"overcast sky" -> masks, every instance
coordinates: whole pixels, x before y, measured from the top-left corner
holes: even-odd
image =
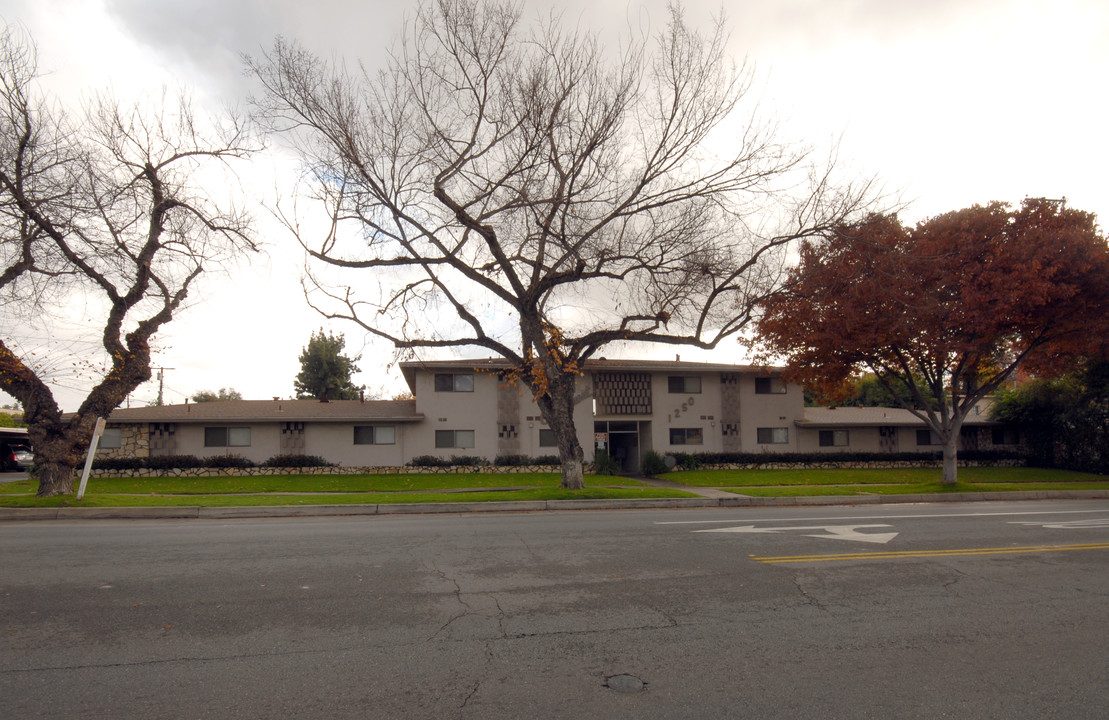
[[[782,119],[786,136],[822,149],[841,139],[840,160],[858,173],[876,176],[889,191],[912,203],[902,215],[908,221],[992,200],[1018,202],[1025,196],[1067,197],[1068,204],[1109,218],[1109,145],[1104,138],[1109,72],[1109,3],[1104,0],[735,0],[727,3],[734,55],[757,63],[762,109]],[[242,71],[240,53],[260,53],[279,33],[319,52],[376,66],[414,1],[259,0],[0,0],[0,21],[20,24],[36,41],[47,87],[66,104],[108,87],[121,97],[185,85],[204,106],[244,105],[252,84]],[[166,367],[164,400],[177,403],[198,390],[233,386],[249,399],[291,395],[299,351],[322,320],[305,305],[299,286],[303,258],[259,211],[259,230],[268,255],[207,279],[196,302],[159,336],[156,364]],[[564,20],[586,29],[664,23],[665,1],[560,0]],[[356,382],[391,393],[404,389],[398,374],[385,372],[392,355],[386,348],[366,346]],[[65,333],[66,328],[16,328],[0,317],[0,332],[27,345]],[[74,409],[82,396],[78,380],[60,377],[57,394],[65,409]],[[704,24],[719,2],[686,2],[688,21]],[[364,350],[357,328],[335,324],[327,327],[346,334],[351,354]],[[144,405],[158,394],[156,381],[134,392],[131,403]],[[548,12],[551,2],[525,0],[525,18]],[[726,362],[737,352],[733,345],[714,358]],[[702,357],[683,349],[683,358]]]

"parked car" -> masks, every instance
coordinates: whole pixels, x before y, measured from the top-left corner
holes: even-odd
[[[30,448],[26,444],[18,443],[5,443],[0,446],[0,468],[4,471],[16,471],[29,469],[33,463],[33,454]]]

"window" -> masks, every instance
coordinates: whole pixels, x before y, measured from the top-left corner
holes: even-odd
[[[670,445],[699,445],[703,444],[703,428],[670,428]]]
[[[557,447],[557,444],[554,432],[550,429],[540,429],[539,434],[539,447]]]
[[[434,388],[436,392],[474,392],[474,378],[473,374],[436,373],[434,377]]]
[[[942,444],[936,434],[929,429],[918,429],[916,432],[918,446],[927,446],[940,445]]]
[[[785,444],[789,443],[789,433],[788,428],[757,428],[757,442],[761,444]]]
[[[475,432],[472,430],[435,430],[435,448],[471,448],[475,447]]]
[[[992,443],[995,445],[1014,445],[1019,444],[1019,433],[1016,427],[1011,426],[992,427]]]
[[[785,394],[787,391],[785,382],[779,377],[755,377],[755,390],[756,394]]]
[[[354,426],[353,441],[355,445],[388,445],[395,444],[395,428],[392,426]]]
[[[247,447],[251,445],[251,428],[247,427],[204,427],[204,447]]]
[[[845,430],[823,430],[819,432],[819,445],[822,447],[841,447],[849,445],[849,432]]]
[[[668,376],[668,392],[672,394],[699,394],[702,392],[701,385],[701,377],[697,376]]]
[[[104,449],[116,449],[121,448],[122,442],[121,428],[116,427],[112,428],[106,428],[103,432],[99,441],[99,448]]]

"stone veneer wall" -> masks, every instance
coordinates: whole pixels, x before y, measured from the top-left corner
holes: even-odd
[[[121,432],[121,446],[117,448],[105,448],[99,447],[96,454],[96,458],[101,459],[132,458],[145,458],[150,456],[149,441],[149,434],[146,425],[134,424],[117,425]]]
[[[91,470],[90,477],[97,478],[192,477],[220,477],[288,475],[343,475],[366,474],[450,474],[473,473],[504,474],[529,473],[554,473],[561,472],[560,466],[554,465],[528,466],[462,466],[427,467],[407,466],[379,466],[367,467],[345,466],[338,467],[320,466],[297,468],[262,467],[240,468],[199,468],[151,469],[147,468],[114,470],[97,469]]]

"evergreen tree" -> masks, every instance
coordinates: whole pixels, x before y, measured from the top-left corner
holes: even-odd
[[[350,358],[344,355],[345,339],[343,335],[325,334],[322,328],[317,333],[313,332],[307,345],[302,351],[300,358],[302,369],[294,381],[294,388],[299,399],[314,397],[321,401],[358,399],[362,388],[353,385],[351,375],[360,369],[354,364],[360,357]]]
[[[195,393],[190,399],[195,403],[234,400],[242,400],[242,394],[233,388],[220,388],[218,391],[202,390]]]

